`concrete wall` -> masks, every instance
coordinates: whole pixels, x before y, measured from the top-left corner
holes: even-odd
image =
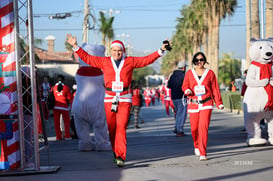
[[[49,80],[52,85],[54,85],[57,81],[57,76],[60,74],[64,76],[65,77],[65,81],[64,83],[68,85],[71,89],[72,87],[72,85],[75,84],[75,75],[79,66],[78,64],[36,64],[36,65],[38,69],[38,77],[40,84],[42,81],[42,77],[46,75],[49,76]]]

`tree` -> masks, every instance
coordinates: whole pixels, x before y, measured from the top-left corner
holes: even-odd
[[[219,33],[220,21],[228,15],[232,15],[234,12],[237,5],[237,0],[193,0],[189,6],[183,6],[180,11],[181,17],[177,19],[178,23],[174,36],[172,37],[173,41],[173,50],[166,55],[163,59],[163,66],[162,73],[167,74],[165,73],[169,72],[168,67],[172,68],[176,65],[177,61],[182,61],[191,60],[194,53],[203,49],[207,57],[210,62],[210,67],[215,73],[218,78],[218,68],[219,46]]]
[[[218,81],[220,84],[224,84],[225,86],[229,85],[230,81],[233,79],[241,77],[241,63],[239,59],[237,59],[233,58],[232,54],[223,53],[223,57],[219,60],[219,72],[221,72],[221,74],[219,74]]]
[[[110,50],[110,43],[114,36],[114,31],[112,25],[113,25],[114,17],[107,18],[105,17],[103,12],[100,12],[100,18],[99,20],[101,25],[100,26],[99,30],[102,34],[102,44],[106,47],[107,51],[106,51],[109,56]]]
[[[148,66],[136,69],[133,70],[133,80],[135,80],[141,85],[145,85],[146,82],[145,77],[145,76],[149,75],[152,75],[156,73],[155,70],[154,70],[150,67],[149,66],[147,67]]]
[[[259,0],[252,0],[251,7],[251,38],[261,39],[260,38],[260,28],[259,11]]]
[[[246,9],[246,66],[247,68],[250,64],[249,51],[250,44],[251,34],[251,18],[250,7],[251,3],[250,5],[250,0],[246,0],[245,2],[247,3],[245,3]]]
[[[19,43],[21,54],[23,54],[25,55],[21,57],[23,57],[21,60],[21,64],[28,64],[29,62],[29,48],[28,46],[22,38],[19,38]],[[43,40],[38,38],[34,38],[34,42],[35,46],[40,45],[43,43]],[[40,63],[42,62],[39,57],[38,57],[36,53],[34,53],[35,64],[36,63]]]
[[[207,4],[207,9],[205,9],[204,14],[207,13],[208,15],[208,29],[209,27],[208,34],[208,42],[210,46],[208,48],[208,52],[207,56],[211,63],[211,67],[210,68],[215,72],[217,78],[218,76],[218,67],[219,47],[219,30],[221,19],[224,19],[228,14],[229,16],[233,14],[236,6],[237,6],[237,1],[235,0],[204,0]]]
[[[271,37],[273,36],[273,1],[271,0],[266,0],[266,38]]]
[[[64,42],[65,48],[67,51],[73,51],[72,48],[74,46],[70,45],[67,41]]]

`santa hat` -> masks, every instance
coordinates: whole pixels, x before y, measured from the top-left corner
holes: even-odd
[[[125,47],[122,41],[118,40],[116,40],[112,42],[111,45],[111,49],[113,46],[117,46],[121,48],[122,48],[122,49],[125,54],[126,50],[125,52]]]

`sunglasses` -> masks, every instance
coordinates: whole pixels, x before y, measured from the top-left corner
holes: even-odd
[[[204,58],[198,59],[196,57],[195,62],[201,61],[202,63],[204,60]]]

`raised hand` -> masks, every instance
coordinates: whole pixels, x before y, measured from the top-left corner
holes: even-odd
[[[77,47],[77,40],[75,35],[74,38],[71,34],[67,34],[66,37],[65,41],[71,45],[75,48]]]

